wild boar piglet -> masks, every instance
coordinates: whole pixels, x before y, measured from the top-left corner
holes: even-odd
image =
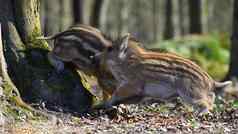
[[[110,107],[113,105],[124,103],[137,103],[144,100],[146,98],[156,98],[160,100],[165,101],[172,100],[177,97],[181,97],[181,99],[190,104],[201,113],[206,113],[213,109],[213,106],[215,97],[214,90],[219,87],[224,88],[231,85],[231,81],[227,81],[222,83],[214,81],[203,69],[201,69],[198,65],[191,61],[187,59],[172,53],[162,52],[155,52],[146,50],[142,48],[136,44],[129,43],[130,35],[128,34],[119,40],[106,52],[101,53],[99,56],[101,59],[101,64],[105,64],[106,68],[112,73],[117,82],[117,87],[110,100],[104,103],[104,107]]]

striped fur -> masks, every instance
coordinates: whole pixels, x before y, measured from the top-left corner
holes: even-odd
[[[113,46],[112,50],[101,54],[100,57],[105,59],[106,68],[111,72],[117,81],[117,88],[112,97],[109,101],[104,104],[107,106],[111,106],[119,103],[120,102],[125,102],[124,99],[133,98],[133,96],[144,98],[147,97],[157,98],[163,100],[169,100],[176,96],[180,97],[186,102],[192,105],[200,110],[200,112],[207,112],[213,108],[213,106],[215,95],[213,91],[216,87],[220,86],[225,87],[232,84],[228,81],[223,83],[216,82],[202,69],[198,65],[191,61],[182,57],[172,53],[168,53],[154,52],[146,50],[140,47],[137,42],[123,41],[130,39],[129,35],[122,38],[117,44]],[[123,46],[123,44],[128,42],[128,44]],[[124,47],[127,46],[127,49]]]
[[[104,36],[98,29],[89,26],[83,25],[75,25],[77,26],[73,26],[68,29],[64,31],[48,37],[38,37],[38,39],[54,40],[54,47],[51,53],[56,57],[64,61],[76,63],[74,64],[79,67],[78,68],[82,70],[86,69],[88,71],[94,71],[94,67],[98,66],[96,64],[95,61],[96,63],[95,59],[92,59],[96,54],[101,52],[112,45],[112,41]]]
[[[217,86],[221,86],[225,87],[231,82],[223,83],[214,82],[212,78],[196,64],[175,54],[167,53],[162,53],[147,51],[140,47],[140,43],[133,38],[129,38],[128,44],[130,56],[124,61],[118,61],[116,54],[118,54],[117,46],[112,44],[120,44],[121,40],[114,42],[107,38],[98,30],[89,26],[79,25],[71,28],[61,33],[48,37],[39,37],[39,39],[51,39],[55,41],[53,51],[50,53],[59,59],[64,61],[73,62],[76,66],[79,69],[94,75],[98,78],[99,85],[103,90],[105,101],[112,94],[114,94],[109,104],[113,104],[111,103],[119,98],[127,98],[133,96],[141,96],[142,91],[138,87],[142,86],[141,83],[151,81],[156,83],[160,83],[160,80],[168,79],[168,78],[174,81],[183,82],[184,79],[186,84],[194,88],[181,89],[180,91],[186,95],[181,97],[191,103],[199,105],[208,109],[212,108],[213,101],[210,92]],[[122,82],[126,78],[129,85],[124,89],[118,89],[117,84]],[[110,68],[109,60],[121,64],[116,64],[116,66]],[[97,58],[98,53],[103,53],[104,57]],[[108,49],[109,53],[103,51]],[[173,87],[175,91],[177,87]],[[138,80],[140,80],[138,84]]]
[[[97,29],[90,26],[82,25],[76,25],[64,31],[48,37],[38,37],[38,39],[53,40],[54,44],[53,50],[49,54],[49,60],[54,67],[58,70],[62,70],[62,61],[71,62],[81,71],[83,71],[85,75],[94,75],[98,78],[98,82],[99,86],[98,88],[103,90],[103,97],[105,101],[110,97],[113,92],[115,88],[115,80],[110,72],[106,72],[105,69],[99,67],[99,63],[98,59],[93,59],[97,53],[103,52],[106,48],[111,47],[113,41],[102,33]],[[88,76],[84,78],[89,78]]]
[[[53,40],[57,41],[56,40],[67,37],[68,36],[76,36],[76,38],[81,38],[86,41],[88,41],[95,45],[100,43],[100,45],[97,45],[100,50],[102,46],[103,47],[108,47],[112,45],[110,40],[109,40],[97,29],[90,26],[79,24],[81,25],[76,25],[71,27],[68,29],[64,31],[48,37],[38,37],[37,39]]]
[[[89,26],[81,25],[77,25],[79,26],[74,26],[67,30],[63,32],[53,35],[49,37],[39,37],[38,39],[54,40],[54,47],[52,51],[49,55],[54,55],[48,58],[54,57],[54,59],[49,61],[55,61],[50,63],[58,70],[62,70],[62,67],[57,65],[63,65],[61,64],[55,64],[60,62],[55,60],[54,56],[63,61],[72,62],[80,70],[86,73],[86,75],[95,75],[98,79],[99,88],[103,90],[103,96],[104,100],[108,100],[116,88],[116,81],[112,75],[103,65],[99,65],[101,59],[90,58],[95,56],[97,53],[101,53],[105,50],[112,47],[113,41],[103,35],[98,29]],[[135,43],[139,45],[135,38],[130,38],[130,43]]]

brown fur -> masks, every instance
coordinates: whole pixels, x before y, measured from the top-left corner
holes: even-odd
[[[98,78],[98,82],[103,91],[104,100],[108,100],[113,93],[112,99],[107,103],[111,105],[119,100],[123,100],[125,98],[130,101],[133,97],[139,98],[143,98],[143,83],[150,81],[160,82],[158,79],[162,74],[167,77],[176,76],[183,80],[177,82],[194,83],[192,86],[197,88],[180,90],[184,93],[188,93],[190,98],[195,99],[193,102],[188,100],[187,102],[206,109],[212,109],[213,101],[214,98],[212,92],[215,86],[213,79],[197,65],[189,60],[174,54],[168,53],[162,53],[147,51],[140,47],[140,43],[132,38],[129,38],[129,43],[128,43],[130,55],[126,59],[125,61],[118,61],[117,55],[112,55],[119,52],[114,49],[113,53],[103,52],[109,48],[116,48],[112,46],[113,42],[105,38],[101,32],[94,28],[84,26],[74,27],[62,33],[55,35],[50,38],[55,40],[55,45],[52,54],[58,60],[66,61],[74,63],[76,67],[90,75],[93,74]],[[97,63],[93,62],[94,59],[89,57],[84,48],[80,48],[84,42],[87,42],[89,46],[94,47],[95,44],[98,52],[105,56],[99,58]],[[75,41],[67,40],[63,42],[60,40],[72,35],[82,40],[83,41],[76,44],[71,43]],[[112,68],[108,60],[120,63]],[[126,84],[120,86],[123,82],[124,77],[128,80]],[[96,52],[91,56],[95,56]],[[84,63],[80,61],[84,59]],[[56,67],[62,64],[57,64]],[[168,97],[174,97],[173,95]]]
[[[98,79],[98,85],[97,90],[102,90],[103,94],[103,98],[106,102],[111,96],[116,86],[115,81],[111,73],[106,71],[103,67],[98,65],[97,60],[96,62],[88,56],[85,55],[96,54],[94,51],[88,50],[82,47],[84,42],[89,44],[85,44],[89,46],[89,47],[93,47],[99,52],[101,52],[112,45],[112,41],[104,36],[99,30],[90,26],[82,25],[76,25],[64,31],[48,37],[38,37],[38,39],[54,40],[54,45],[53,49],[48,55],[49,60],[52,65],[60,72],[63,68],[63,62],[72,62],[75,66],[78,69],[84,72],[85,75],[92,75],[96,76]],[[83,41],[77,42],[73,43],[75,38]],[[86,81],[90,81],[89,77],[87,76],[85,77],[88,80]],[[74,39],[70,37],[73,35]]]
[[[216,86],[215,81],[203,70],[197,65],[194,62],[172,53],[164,53],[154,52],[148,51],[140,47],[137,43],[133,43],[129,41],[124,41],[130,38],[126,36],[121,40],[123,41],[113,47],[112,51],[102,53],[100,57],[105,59],[100,61],[105,61],[106,67],[113,75],[117,81],[117,89],[113,94],[111,100],[105,103],[105,106],[111,106],[122,102],[127,103],[123,100],[128,100],[128,98],[133,98],[133,96],[140,97],[142,101],[144,98],[148,97],[157,98],[163,100],[169,100],[176,96],[180,97],[188,103],[199,109],[201,113],[202,112],[212,110],[215,97],[213,91]],[[128,47],[125,50],[121,50],[126,42]],[[231,83],[229,82],[223,85],[228,85]]]

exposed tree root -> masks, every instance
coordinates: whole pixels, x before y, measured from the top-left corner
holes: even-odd
[[[27,104],[23,101],[18,90],[15,85],[14,85],[7,72],[7,67],[5,58],[3,52],[2,36],[1,33],[1,22],[0,25],[0,77],[2,77],[3,83],[2,87],[3,87],[4,92],[6,95],[6,97],[10,97],[7,99],[11,101],[11,103],[15,103],[15,105],[21,108],[25,109],[38,115],[46,117],[51,120],[55,119],[55,116],[49,114],[39,110],[34,109],[34,108]]]

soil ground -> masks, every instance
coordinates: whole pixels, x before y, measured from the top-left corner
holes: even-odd
[[[199,117],[195,112],[189,112],[189,108],[183,105],[177,106],[170,104],[163,104],[153,103],[149,104],[129,105],[124,108],[118,107],[120,108],[104,111],[106,110],[94,111],[89,114],[79,115],[75,115],[64,113],[56,113],[58,119],[57,121],[39,120],[21,120],[12,122],[10,121],[0,126],[0,134],[138,134],[179,133],[220,133],[231,133],[238,134],[238,109],[237,109],[230,105],[222,105],[222,108],[217,108],[210,114]]]

